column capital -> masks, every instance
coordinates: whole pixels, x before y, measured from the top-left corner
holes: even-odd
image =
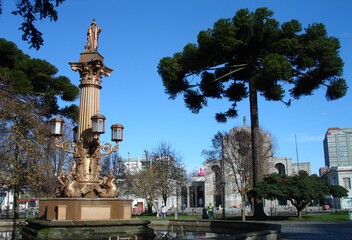
[[[101,59],[93,59],[87,62],[69,62],[73,71],[78,71],[80,75],[81,80],[80,78],[81,85],[87,85],[85,84],[93,85],[97,85],[101,87],[101,78],[103,75],[108,76],[110,75],[113,70],[113,69],[106,67]]]

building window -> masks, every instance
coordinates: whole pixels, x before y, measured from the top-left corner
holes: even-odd
[[[332,185],[337,185],[337,179],[338,178],[334,177],[332,179]]]
[[[347,139],[346,135],[340,135],[339,137],[339,141],[346,141]]]
[[[337,151],[335,147],[330,147],[329,145],[328,151],[329,149],[329,153],[331,153],[335,152],[336,154]]]
[[[341,144],[339,150],[342,152],[347,152],[347,146],[341,146]]]
[[[346,189],[350,189],[351,187],[351,185],[350,178],[343,178],[343,185]]]
[[[329,157],[330,156],[331,157],[337,157],[337,153],[336,152],[330,153]]]

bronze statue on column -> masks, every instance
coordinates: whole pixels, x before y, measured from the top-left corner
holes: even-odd
[[[93,21],[91,25],[88,29],[87,36],[87,42],[85,46],[85,52],[96,52],[98,48],[98,37],[101,31],[101,28],[96,25],[95,19],[93,19]]]

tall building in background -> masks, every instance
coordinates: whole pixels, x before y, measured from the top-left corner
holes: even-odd
[[[339,209],[352,209],[352,190],[351,186],[352,174],[352,127],[347,127],[345,128],[329,128],[325,136],[324,143],[323,141],[324,146],[325,162],[326,168],[321,168],[320,174],[322,178],[327,180],[330,184],[335,185],[340,185],[348,190],[348,197],[344,198],[334,198],[330,197],[325,199],[331,207]]]
[[[325,138],[323,144],[324,144],[325,166],[329,167],[352,166],[352,127],[347,127],[345,128],[329,128],[326,133]]]

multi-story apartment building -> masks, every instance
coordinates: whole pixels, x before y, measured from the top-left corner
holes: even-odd
[[[341,128],[335,127],[337,128],[329,128],[325,135],[325,138],[323,143],[324,145],[325,165],[328,167],[335,167],[352,166],[352,127]]]
[[[352,127],[348,127],[342,128],[334,127],[336,128],[329,128],[325,134],[325,138],[323,142],[324,148],[325,162],[326,168],[322,168],[320,173],[321,177],[327,180],[330,184],[335,185],[339,185],[345,187],[348,191],[348,198],[337,199],[329,198],[329,205],[335,208],[339,208],[346,209],[352,207],[352,190],[351,186],[352,172]]]

